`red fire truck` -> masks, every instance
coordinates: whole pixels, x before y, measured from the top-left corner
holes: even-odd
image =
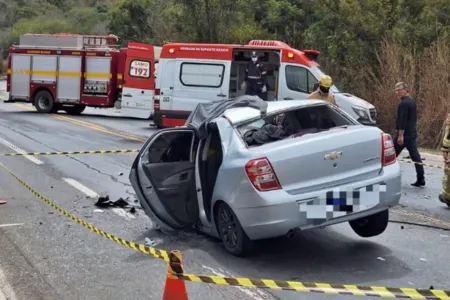
[[[118,47],[118,37],[113,35],[44,34],[25,34],[20,37],[20,44],[10,46],[9,52],[7,82],[7,89],[9,96],[8,102],[28,102],[33,104],[40,113],[53,113],[63,109],[69,114],[81,114],[86,107],[117,108],[122,116],[149,119],[153,112],[152,100],[155,88],[155,67],[161,48],[146,44],[129,42],[126,48]]]

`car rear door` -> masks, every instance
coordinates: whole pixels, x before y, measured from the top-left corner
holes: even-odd
[[[133,163],[129,177],[132,186],[145,212],[160,228],[164,232],[171,232],[191,226],[198,220],[199,214],[195,178],[195,157],[193,149],[196,149],[197,140],[193,130],[181,127],[161,130],[150,137],[144,145]]]
[[[154,73],[155,57],[154,47],[151,45],[133,42],[129,42],[127,49],[127,56],[125,64],[124,83],[122,93],[121,114],[125,116],[148,119],[153,112],[153,98],[155,86],[155,77]]]

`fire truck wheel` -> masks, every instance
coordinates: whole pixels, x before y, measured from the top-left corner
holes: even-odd
[[[84,105],[78,105],[74,106],[68,106],[64,107],[64,111],[65,110],[67,114],[72,115],[78,115],[82,113],[85,110],[86,106]]]
[[[45,90],[41,90],[35,95],[34,100],[35,106],[38,112],[43,113],[51,113],[53,109],[54,105],[54,100],[52,95],[49,91]]]

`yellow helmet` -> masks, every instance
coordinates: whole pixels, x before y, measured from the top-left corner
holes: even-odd
[[[332,80],[330,76],[326,75],[321,75],[319,81],[319,85],[325,88],[330,88],[332,84]]]

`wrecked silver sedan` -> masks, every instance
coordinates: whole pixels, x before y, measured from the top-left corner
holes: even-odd
[[[296,230],[303,230],[349,222],[354,231],[361,237],[372,237],[383,233],[388,224],[389,208],[397,205],[401,196],[401,174],[391,136],[374,127],[363,126],[338,108],[324,101],[314,100],[298,100],[265,102],[256,97],[244,96],[233,100],[199,104],[191,114],[185,126],[160,130],[148,139],[133,163],[130,173],[130,181],[146,213],[159,227],[161,231],[169,233],[193,226],[204,233],[221,239],[226,250],[235,256],[244,256],[252,249],[253,241],[290,234]]]

